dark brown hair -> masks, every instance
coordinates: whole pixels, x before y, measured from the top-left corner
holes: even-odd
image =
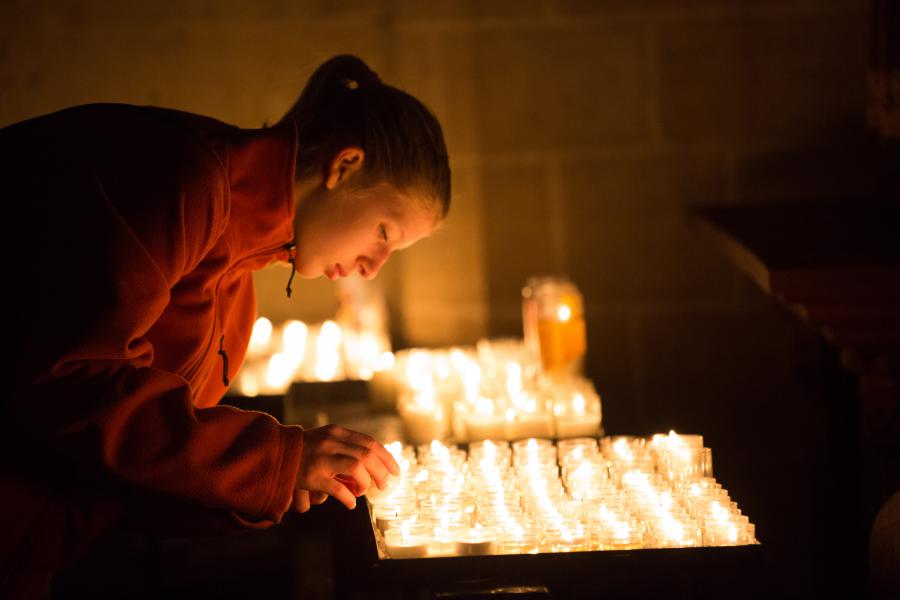
[[[447,151],[439,122],[429,109],[412,95],[386,84],[360,58],[350,55],[338,55],[324,62],[311,76],[298,100],[285,116],[296,121],[299,132],[297,177],[304,176],[324,168],[326,162],[345,146],[356,145],[365,151],[364,173],[368,183],[387,183],[402,191],[423,192],[432,196],[439,205],[440,218],[446,217],[450,202],[450,172]]]

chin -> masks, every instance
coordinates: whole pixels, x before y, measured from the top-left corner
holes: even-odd
[[[320,269],[315,269],[306,264],[295,264],[295,275],[304,279],[312,279],[325,276],[324,268]]]

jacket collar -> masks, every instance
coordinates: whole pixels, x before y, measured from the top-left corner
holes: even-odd
[[[225,134],[223,159],[228,178],[230,197],[230,211],[225,236],[228,240],[233,260],[245,262],[246,267],[253,270],[261,269],[274,260],[288,261],[294,236],[294,182],[298,143],[297,127],[293,119],[287,119],[272,127],[256,130],[236,129]]]

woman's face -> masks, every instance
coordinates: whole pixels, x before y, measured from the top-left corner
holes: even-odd
[[[427,208],[429,204],[421,199],[402,194],[387,185],[362,192],[343,186],[333,189],[320,189],[297,206],[294,226],[296,244],[296,271],[301,277],[314,278],[323,275],[333,280],[357,272],[368,280],[375,276],[393,251],[406,248],[432,233],[437,222],[435,210]]]

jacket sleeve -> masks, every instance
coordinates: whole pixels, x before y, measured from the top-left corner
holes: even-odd
[[[16,283],[12,337],[15,349],[13,393],[5,399],[6,425],[24,448],[23,462],[39,457],[53,461],[55,468],[106,472],[135,485],[237,512],[250,522],[278,521],[290,504],[302,450],[303,434],[299,427],[282,426],[269,415],[222,406],[195,410],[190,388],[182,377],[153,367],[154,348],[144,336],[169,303],[169,289],[202,259],[222,233],[227,219],[227,191],[223,170],[212,154],[185,143],[172,149],[166,139],[146,139],[133,146],[121,143],[106,155],[94,141],[84,154],[46,150],[39,134],[27,129],[0,133],[1,168],[15,181],[4,194],[22,208],[21,217],[5,233],[15,259],[8,265]]]

